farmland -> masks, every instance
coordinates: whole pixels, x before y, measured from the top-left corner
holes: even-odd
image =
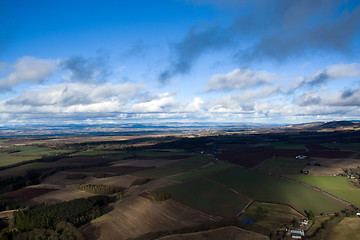
[[[161,190],[169,193],[172,197],[172,199],[196,209],[212,215],[229,216],[235,216],[249,203],[249,199],[244,196],[235,193],[216,183],[203,179],[199,179],[197,180],[188,182],[163,188]]]
[[[354,186],[350,183],[348,178],[344,177],[321,176],[291,176],[291,178],[307,183],[325,191],[336,196],[357,206],[360,206],[360,189]]]
[[[360,219],[358,218],[346,218],[338,224],[329,234],[329,235],[325,238],[329,240],[346,239],[351,239],[358,240],[360,239],[359,232],[358,232],[360,228]]]
[[[313,188],[314,186],[356,205],[360,204],[360,190],[351,184],[345,177],[329,177],[331,173],[344,174],[344,168],[351,169],[360,166],[356,144],[360,141],[358,134],[351,132],[323,132],[283,133],[260,132],[248,134],[232,134],[183,137],[149,136],[70,137],[19,138],[2,141],[4,154],[15,154],[32,157],[30,162],[23,161],[15,165],[0,169],[1,187],[0,205],[2,209],[15,209],[24,206],[29,209],[41,209],[42,205],[47,205],[107,194],[109,202],[94,210],[95,220],[88,216],[79,219],[78,230],[88,239],[156,239],[186,239],[190,237],[201,240],[209,236],[215,238],[229,236],[230,239],[266,239],[270,237],[280,238],[284,236],[286,228],[290,228],[293,223],[313,215],[318,219],[311,231],[316,234],[315,228],[322,228],[320,219],[330,219],[335,216],[344,216],[352,208],[347,204]],[[310,175],[299,175],[300,170],[310,169]],[[294,158],[301,153],[309,157],[302,160]],[[335,143],[336,139],[342,139],[344,143]],[[162,199],[155,196],[167,196]],[[43,155],[51,156],[43,159]]]
[[[40,147],[34,146],[2,146],[4,147],[0,147],[0,167],[14,164],[26,161],[38,159],[42,157],[43,156],[47,156],[56,155],[62,153],[66,153],[69,151],[65,150],[57,150],[49,148]]]
[[[237,167],[220,172],[210,176],[214,180],[226,185],[234,189],[255,200],[278,203],[288,204],[301,212],[308,209],[311,209],[317,213],[338,211],[346,207],[341,202],[331,199],[316,191],[300,184],[254,171],[243,168]]]
[[[241,216],[239,220],[243,222],[246,219],[251,219],[255,225],[257,225],[271,229],[280,229],[284,227],[284,225],[290,226],[294,219],[300,220],[304,218],[304,216],[290,207],[286,205],[270,203],[254,201],[246,210]]]
[[[301,170],[305,168],[307,165],[308,161],[306,160],[299,160],[294,158],[274,157],[276,158],[271,158],[261,163],[254,168],[258,170],[267,173],[273,173],[281,175],[284,175],[299,174]]]

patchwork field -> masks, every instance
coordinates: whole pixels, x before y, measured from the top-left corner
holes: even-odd
[[[112,240],[125,240],[129,238],[133,238],[148,232],[152,232],[170,230],[186,227],[190,227],[217,221],[217,219],[208,216],[197,211],[192,210],[177,203],[171,200],[168,200],[160,203],[154,202],[140,196],[133,196],[115,203],[112,211],[92,221],[81,228],[82,231],[86,238],[90,240],[95,239]]]
[[[183,234],[178,234],[160,238],[158,240],[198,240],[220,239],[243,240],[243,239],[250,240],[264,240],[269,239],[269,238],[260,234],[244,230],[234,226],[227,226],[229,227],[224,227],[222,228],[205,231],[193,233]]]
[[[326,236],[326,240],[336,240],[343,239],[360,240],[359,230],[360,228],[360,218],[345,218],[337,225],[336,225],[334,229]]]
[[[322,213],[338,211],[345,208],[345,205],[339,201],[332,199],[313,189],[294,182],[283,179],[251,170],[239,167],[237,168],[232,168],[210,176],[214,180],[226,185],[246,195],[255,200],[278,203],[289,204],[300,212],[304,212],[304,210],[312,210],[317,214]]]
[[[360,189],[352,185],[346,177],[318,176],[308,176],[300,175],[298,176],[288,176],[299,181],[307,183],[325,191],[340,198],[353,204],[360,207]]]
[[[212,182],[208,180],[202,179],[197,179],[197,180],[171,186],[160,189],[165,192],[170,194],[173,199],[181,203],[196,209],[212,215],[224,216],[228,217],[235,216],[251,201],[244,196],[235,193],[217,183]]]
[[[55,155],[56,154],[70,152],[66,150],[57,150],[49,148],[40,147],[34,146],[7,146],[5,147],[0,147],[0,167],[9,165],[25,161],[33,160],[41,158],[43,156]]]
[[[212,163],[205,167],[203,167],[199,169],[191,171],[187,173],[176,176],[169,178],[172,180],[178,180],[182,181],[191,179],[203,176],[210,174],[214,172],[220,171],[234,166],[234,165],[226,163],[218,162],[214,162],[216,163]]]
[[[59,189],[47,188],[29,187],[25,188],[22,188],[5,194],[5,195],[14,197],[19,198],[24,198],[29,200],[40,196],[46,194],[50,192],[56,191]]]
[[[256,169],[266,173],[273,173],[281,175],[299,174],[301,170],[305,168],[307,164],[308,160],[299,160],[295,158],[274,157],[276,158],[271,158],[261,163],[254,168]]]
[[[305,151],[301,149],[289,149],[287,148],[277,149],[270,147],[251,147],[253,148],[238,149],[226,150],[222,150],[220,154],[216,154],[216,157],[222,160],[226,160],[231,162],[242,166],[251,168],[270,158],[274,157],[289,157],[291,158],[303,153],[304,155]]]
[[[245,218],[246,219],[251,219],[252,224],[264,227],[270,229],[282,229],[285,225],[290,226],[294,218],[300,220],[306,217],[292,208],[286,205],[270,203],[254,201],[238,219],[242,222],[246,222]]]
[[[208,158],[203,156],[195,156],[190,158],[189,158],[179,161],[173,163],[165,166],[146,170],[139,172],[134,173],[134,175],[144,177],[156,178],[160,178],[177,174],[189,171],[195,169],[199,168],[204,165],[212,161]]]

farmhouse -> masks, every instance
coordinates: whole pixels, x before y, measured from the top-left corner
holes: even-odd
[[[300,226],[304,226],[308,225],[308,219],[302,219],[300,223],[302,225]]]

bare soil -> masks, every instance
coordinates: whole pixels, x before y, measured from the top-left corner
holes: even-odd
[[[138,185],[132,186],[126,191],[125,196],[127,196],[139,194],[143,192],[148,191],[155,189],[161,188],[175,184],[176,184],[180,183],[178,181],[161,179],[156,179],[158,180],[154,180],[147,182],[148,183],[142,185]]]
[[[130,186],[134,180],[141,178],[133,175],[127,174],[125,175],[117,176],[102,178],[93,178],[89,181],[85,182],[91,184],[96,184],[109,185],[125,187],[126,188]]]
[[[94,173],[100,173],[119,174],[126,174],[135,172],[143,170],[148,169],[147,167],[127,166],[104,166],[102,167],[93,167],[78,169],[71,169],[66,171],[70,172],[89,173],[89,174]]]
[[[229,226],[227,227],[222,227],[222,228],[205,231],[193,233],[183,234],[178,234],[170,236],[160,238],[157,240],[214,240],[223,239],[240,240],[244,240],[242,239],[251,240],[263,240],[270,239],[266,236],[262,235],[258,233],[247,231],[234,226]]]
[[[133,196],[123,200],[118,201],[113,205],[114,209],[108,213],[92,221],[81,228],[85,238],[90,240],[94,239],[119,240],[133,238],[149,232],[163,231],[168,230],[179,229],[185,227],[190,227],[214,222],[216,219],[188,208],[179,204],[172,200],[168,200],[160,203],[154,202],[140,196]]]
[[[27,188],[22,188],[5,194],[5,195],[14,197],[19,198],[32,199],[45,194],[51,192],[58,190],[58,189],[51,188],[47,188],[29,187],[25,187]]]
[[[132,159],[130,160],[124,160],[113,162],[112,161],[112,166],[128,166],[147,167],[159,167],[167,165],[179,161],[177,160],[170,160],[172,161],[160,159],[156,159],[149,161],[150,160],[136,159]]]

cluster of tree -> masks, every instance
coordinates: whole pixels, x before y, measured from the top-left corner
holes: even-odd
[[[28,203],[26,200],[22,199],[18,199],[14,197],[10,196],[0,195],[0,211],[3,211],[15,209],[22,208],[28,205]]]
[[[104,185],[98,184],[100,185],[92,184],[84,184],[79,186],[79,189],[84,191],[92,193],[97,194],[107,195],[117,193],[123,193],[125,189],[124,187],[111,185]]]
[[[159,202],[164,201],[171,198],[171,195],[167,193],[157,190],[153,190],[149,192],[149,194],[155,201]]]
[[[8,240],[14,240],[31,239],[37,240],[48,239],[67,240],[71,239],[84,240],[85,238],[81,232],[70,223],[68,222],[64,221],[60,222],[56,225],[55,230],[49,229],[35,229],[31,231],[25,232],[21,232],[14,230],[10,230],[4,231],[0,237],[1,239]]]
[[[24,176],[8,177],[1,177],[0,180],[0,194],[3,193],[8,192],[27,186],[37,184],[42,180],[47,177],[55,173],[58,170],[55,168],[47,168],[45,169],[34,169],[28,170]]]
[[[138,178],[140,179],[135,179],[131,184],[131,186],[138,185],[142,185],[152,180],[151,178]]]
[[[18,211],[14,213],[14,223],[16,227],[19,231],[30,231],[36,228],[47,229],[47,228],[54,229],[59,222],[64,221],[71,222],[74,226],[79,226],[101,215],[100,207],[110,202],[110,199],[106,196],[95,196],[84,199],[77,199],[67,202],[57,203],[52,205],[46,206],[36,207],[28,210],[24,210]]]

